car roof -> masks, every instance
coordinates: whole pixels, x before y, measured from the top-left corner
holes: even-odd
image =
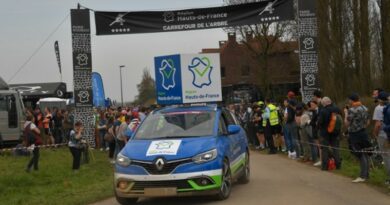
[[[197,105],[193,106],[171,106],[159,109],[160,110],[156,110],[152,113],[156,114],[159,113],[165,113],[178,112],[195,111],[206,111],[208,112],[220,110],[220,108],[215,105]]]

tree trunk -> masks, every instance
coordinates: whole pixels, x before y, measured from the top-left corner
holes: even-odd
[[[383,65],[383,86],[388,92],[390,89],[390,0],[382,0],[381,3],[381,10],[382,30],[382,44],[383,62],[382,67]]]
[[[361,34],[360,38],[361,44],[361,64],[362,74],[360,80],[360,81],[363,85],[362,89],[361,91],[365,93],[363,94],[368,94],[372,88],[371,87],[371,66],[370,54],[371,56],[370,47],[369,23],[368,4],[368,0],[360,0],[360,24]]]

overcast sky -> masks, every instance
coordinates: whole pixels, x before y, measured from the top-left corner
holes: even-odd
[[[0,75],[7,83],[13,75],[69,13],[71,8],[76,8],[77,3],[95,10],[110,11],[167,10],[203,7],[218,6],[223,4],[223,0],[78,0],[0,0],[0,63]],[[198,53],[203,48],[217,48],[219,41],[228,38],[222,29],[215,29],[199,31],[175,32],[148,34],[105,36],[96,36],[94,18],[91,11],[93,70],[101,74],[104,82],[106,96],[119,100],[120,98],[119,65],[126,65],[123,74],[124,101],[133,100],[137,94],[136,85],[140,82],[143,68],[148,67],[154,77],[153,57],[161,55],[183,53]],[[73,77],[70,20],[70,15],[65,22],[23,69],[10,83],[26,83],[59,82],[60,78],[54,50],[54,43],[57,39],[59,43],[63,73],[63,81],[67,83],[69,90],[73,90]]]

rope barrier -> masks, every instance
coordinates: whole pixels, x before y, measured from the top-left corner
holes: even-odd
[[[24,146],[24,147],[6,148],[0,149],[0,152],[8,152],[12,151],[10,152],[17,150],[32,150],[36,147],[41,148],[49,148],[53,147],[55,148],[67,145],[69,143],[62,143],[58,144],[44,145],[37,145],[39,146],[33,145],[29,146],[29,147]]]
[[[313,143],[305,141],[299,141],[300,143],[312,145],[321,147],[325,148],[334,149],[342,151],[346,151],[358,153],[363,153],[380,154],[390,154],[390,152],[386,152],[374,150],[371,149],[375,149],[373,147],[365,148],[361,150],[352,150],[348,148],[339,147],[335,147],[321,144],[322,143]]]

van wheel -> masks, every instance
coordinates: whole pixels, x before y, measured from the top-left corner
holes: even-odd
[[[116,199],[119,204],[124,205],[133,205],[137,203],[138,199],[139,198],[126,198],[117,196],[117,195],[115,192]]]
[[[228,164],[228,160],[225,159],[223,163],[222,174],[222,179],[221,186],[217,195],[217,199],[222,200],[229,198],[231,192],[232,186],[232,177],[229,162]]]
[[[244,184],[245,184],[249,183],[250,179],[250,160],[248,151],[247,150],[245,157],[245,162],[244,167],[243,174],[239,179],[239,183]]]

